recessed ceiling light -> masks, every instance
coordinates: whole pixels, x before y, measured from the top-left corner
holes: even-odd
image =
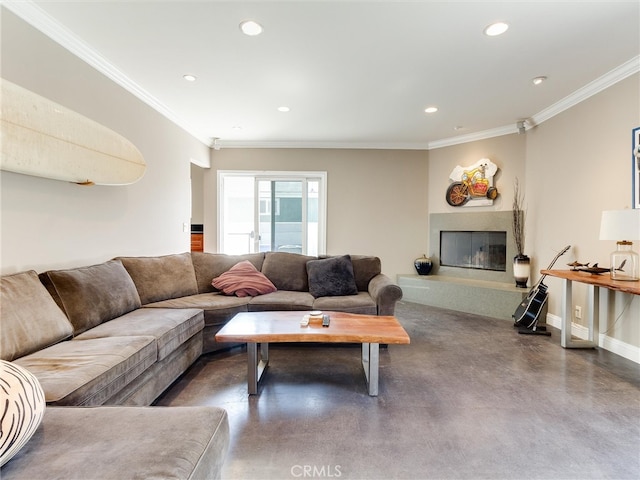
[[[263,31],[263,27],[258,23],[252,20],[247,20],[240,23],[240,28],[243,33],[249,36],[255,36],[261,34]]]
[[[483,31],[485,35],[490,36],[496,36],[500,35],[504,33],[508,30],[509,26],[506,22],[496,22],[487,26]]]
[[[193,82],[198,78],[195,76],[190,74],[187,74],[183,75],[184,80],[191,82]]]
[[[456,131],[464,130],[465,127],[461,126],[455,126],[454,129]]]
[[[425,113],[434,113],[438,111],[438,108],[434,106],[431,106],[424,109]]]
[[[532,79],[532,83],[535,85],[539,85],[544,82],[547,78],[546,76],[539,76]]]
[[[278,106],[278,111],[285,113],[290,111],[290,108],[286,106],[280,106],[279,108]]]
[[[232,130],[237,131],[243,130],[241,129],[244,128],[240,125],[234,125],[233,127],[232,125]]]

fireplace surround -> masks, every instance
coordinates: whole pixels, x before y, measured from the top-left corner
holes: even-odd
[[[412,302],[513,321],[512,315],[517,307],[527,295],[526,289],[516,287],[513,272],[513,257],[517,255],[512,228],[512,212],[478,211],[470,208],[468,212],[460,213],[430,214],[430,234],[429,255],[435,263],[432,275],[398,275],[398,283],[403,292],[403,299]],[[439,256],[442,231],[479,232],[504,232],[506,237],[505,270],[501,271],[472,268],[464,268],[442,265]]]
[[[434,262],[434,274],[471,279],[508,283],[514,282],[512,258],[517,255],[512,229],[512,211],[507,211],[472,211],[461,213],[436,213],[430,214],[429,222],[430,240],[430,255]],[[441,240],[450,241],[450,237],[441,232],[487,232],[501,232],[504,236],[504,250],[499,253],[500,257],[504,256],[504,263],[498,268],[483,269],[479,268],[474,268],[473,264],[468,268],[463,268],[451,265],[449,261],[441,262]]]

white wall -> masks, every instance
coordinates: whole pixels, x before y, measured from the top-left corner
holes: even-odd
[[[636,74],[545,122],[527,133],[526,189],[529,201],[528,237],[533,245],[538,266],[544,268],[561,246],[571,243],[572,249],[557,263],[557,268],[566,267],[566,263],[576,260],[610,267],[609,254],[616,248],[615,242],[599,240],[600,218],[603,210],[628,208],[632,206],[632,129],[640,125],[640,75]],[[603,322],[602,333],[636,347],[640,346],[640,297],[623,294],[611,294],[611,318],[620,318],[615,325]],[[561,305],[561,280],[550,278],[545,281],[551,289],[549,312],[559,317]],[[583,324],[587,313],[586,286],[574,283],[574,303],[583,306]],[[635,241],[634,248],[637,252],[640,247]]]
[[[212,168],[205,171],[205,251],[217,251],[217,170],[327,171],[327,254],[355,254],[374,255],[381,258],[383,271],[394,279],[397,274],[415,272],[412,261],[425,252],[427,241],[427,151],[302,149],[223,149],[212,153]]]
[[[191,219],[191,223],[196,224],[204,224],[204,175],[205,169],[192,163],[190,171],[191,173],[191,198],[192,204]]]
[[[133,185],[121,187],[84,187],[63,182],[2,172],[0,179],[1,191],[1,270],[3,274],[29,269],[40,271],[53,268],[64,268],[98,263],[118,255],[152,255],[189,251],[189,232],[183,232],[183,223],[190,223],[191,210],[190,189],[190,158],[208,164],[210,149],[149,107],[3,8],[1,22],[1,71],[4,78],[74,110],[122,134],[136,145],[145,158],[147,169],[143,178]]]

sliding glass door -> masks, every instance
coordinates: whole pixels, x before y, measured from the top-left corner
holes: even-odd
[[[326,172],[236,172],[220,171],[219,175],[219,246],[221,252],[229,254],[274,251],[319,255],[325,252],[326,238],[325,232],[326,204],[325,196]]]

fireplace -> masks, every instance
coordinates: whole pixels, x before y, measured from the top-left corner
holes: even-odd
[[[441,230],[440,235],[440,265],[444,266],[506,272],[506,231],[449,231]]]
[[[429,255],[434,261],[433,274],[506,283],[513,283],[513,257],[517,254],[512,231],[512,211],[483,211],[471,210],[463,213],[434,213],[429,216]]]
[[[398,275],[398,283],[407,301],[448,309],[505,319],[512,322],[515,309],[527,296],[526,290],[515,286],[512,259],[517,255],[512,227],[512,211],[491,211],[481,208],[465,208],[463,213],[433,213],[429,215],[429,244],[427,252],[435,265],[430,275]],[[486,257],[493,257],[486,262]]]

